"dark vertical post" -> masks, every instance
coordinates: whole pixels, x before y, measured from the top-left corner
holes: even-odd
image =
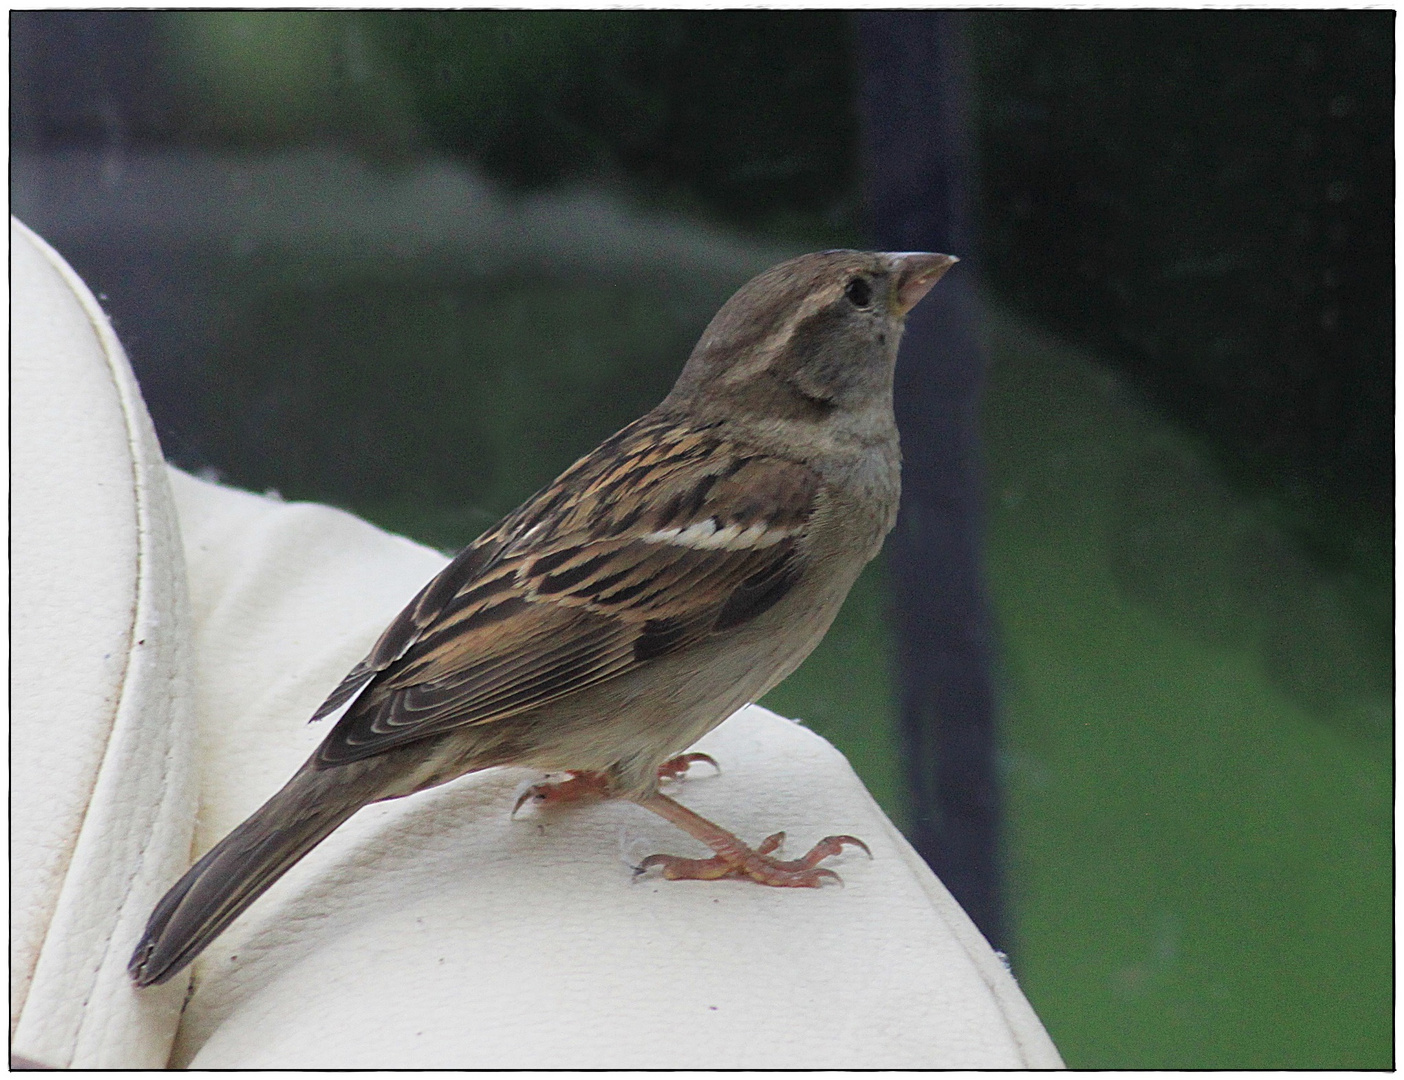
[[[867,193],[873,238],[883,250],[939,250],[963,259],[910,317],[897,373],[896,410],[904,455],[902,504],[897,527],[888,542],[899,650],[903,735],[911,802],[911,841],[992,943],[1000,948],[1005,937],[1000,865],[1000,805],[988,603],[981,556],[983,533],[982,478],[977,425],[983,361],[977,334],[969,202],[972,173],[961,15],[943,11],[872,11],[857,15]]]

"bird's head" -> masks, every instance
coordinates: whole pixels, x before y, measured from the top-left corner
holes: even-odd
[[[800,256],[772,267],[748,282],[719,310],[702,335],[667,401],[706,413],[762,415],[781,420],[820,420],[838,413],[858,413],[890,407],[895,357],[907,314],[958,259],[948,255],[922,252],[893,253],[835,250]]]

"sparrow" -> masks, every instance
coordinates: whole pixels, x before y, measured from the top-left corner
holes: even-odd
[[[669,879],[741,877],[769,886],[815,887],[838,875],[817,864],[859,839],[829,836],[799,860],[778,860],[779,833],[753,848],[660,791],[660,779],[679,776],[706,755],[684,753],[697,739],[789,675],[822,639],[862,567],[877,554],[896,517],[900,487],[900,450],[893,410],[894,367],[906,315],[957,259],[943,254],[835,250],[796,257],[759,274],[724,304],[705,330],[669,394],[655,409],[611,437],[467,547],[417,594],[311,718],[337,718],[327,737],[280,791],[194,864],[156,906],[128,965],[137,987],[161,983],[175,975],[296,862],[359,809],[372,802],[402,797],[491,766],[525,766],[567,778],[533,786],[520,801],[566,802],[592,795],[628,799],[681,827],[716,853],[706,860],[653,855],[638,869],[660,868]]]

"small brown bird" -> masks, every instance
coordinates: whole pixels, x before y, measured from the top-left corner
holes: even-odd
[[[829,251],[788,260],[750,280],[714,316],[665,401],[599,446],[464,550],[416,596],[317,711],[314,720],[342,713],[323,743],[282,789],[198,861],[157,904],[128,968],[138,987],[164,982],[185,966],[281,875],[357,810],[375,801],[401,797],[490,766],[513,765],[571,774],[564,782],[536,785],[524,798],[563,802],[590,794],[627,798],[680,826],[716,853],[708,860],[652,855],[640,869],[659,866],[667,878],[745,877],[770,886],[814,886],[836,875],[816,864],[858,839],[830,836],[797,861],[774,859],[782,833],[754,848],[659,792],[659,778],[678,775],[703,756],[683,752],[701,736],[788,676],[821,640],[862,567],[876,555],[896,516],[901,458],[892,405],[894,364],[906,314],[956,260],[942,254]]]

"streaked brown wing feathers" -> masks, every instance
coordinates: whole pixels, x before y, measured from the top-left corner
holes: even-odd
[[[500,556],[503,544],[486,534],[463,551],[422,589],[388,626],[366,657],[354,667],[312,716],[310,721],[317,721],[337,711],[359,692],[376,676],[404,655],[441,613],[445,605],[456,595],[478,582]]]
[[[345,713],[318,753],[324,766],[355,760],[464,725],[504,720],[611,678],[714,633],[739,627],[779,600],[803,571],[801,535],[818,498],[818,478],[797,463],[737,451],[706,431],[652,430],[642,421],[601,447],[468,549],[420,593],[352,675],[371,684]]]

